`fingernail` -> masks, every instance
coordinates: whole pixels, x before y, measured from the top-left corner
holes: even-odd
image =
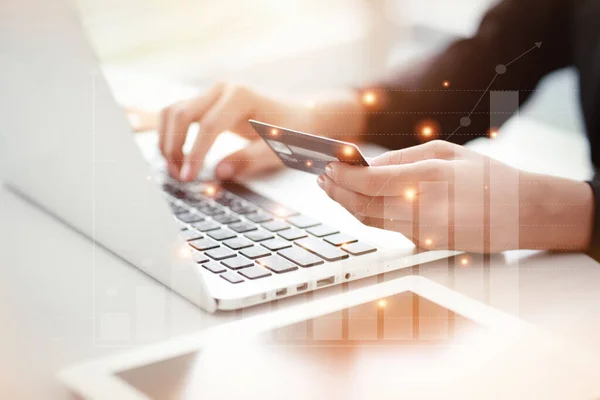
[[[180,180],[185,181],[189,181],[193,179],[193,174],[191,168],[191,166],[187,163],[185,163],[182,168],[180,174]]]
[[[324,189],[325,183],[325,177],[322,175],[320,175],[317,180],[318,185],[323,189]]]
[[[219,180],[228,180],[232,178],[234,174],[234,169],[232,165],[228,162],[223,162],[218,165],[216,170],[216,174]]]
[[[333,173],[333,166],[332,168],[331,164],[327,164],[325,168],[325,170],[326,174],[330,177],[332,177]]]

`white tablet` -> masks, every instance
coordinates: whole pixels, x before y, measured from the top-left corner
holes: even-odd
[[[290,309],[232,323],[121,355],[71,367],[59,373],[60,379],[76,394],[87,399],[279,399],[492,399],[600,399],[600,371],[595,362],[576,348],[549,336],[514,318],[421,277],[410,276],[316,301]]]

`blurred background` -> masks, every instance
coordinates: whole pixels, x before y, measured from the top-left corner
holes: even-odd
[[[453,39],[474,34],[484,12],[497,1],[489,0],[219,0],[76,0],[91,39],[120,100],[127,103],[136,101],[124,94],[133,92],[131,76],[142,76],[174,82],[200,90],[219,79],[248,84],[283,94],[300,94],[341,86],[354,86],[379,78],[390,68],[440,49]],[[574,72],[566,69],[545,80],[534,98],[522,112],[560,128],[582,131],[578,108],[577,84]],[[164,104],[173,101],[165,93]]]

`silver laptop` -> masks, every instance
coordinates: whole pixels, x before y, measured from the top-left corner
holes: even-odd
[[[349,232],[345,232],[261,195],[240,184],[222,184],[198,181],[183,185],[152,169],[139,152],[124,114],[113,98],[71,3],[65,0],[4,0],[0,5],[0,151],[7,186],[104,248],[130,263],[207,311],[236,309],[358,279],[456,254],[442,251],[419,253],[414,247],[385,250]]]

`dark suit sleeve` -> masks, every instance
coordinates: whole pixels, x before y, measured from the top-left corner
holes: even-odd
[[[441,53],[418,66],[394,75],[378,84],[362,90],[373,90],[377,98],[376,104],[369,108],[365,134],[366,140],[394,149],[402,148],[421,143],[424,137],[414,134],[424,121],[432,122],[437,131],[435,137],[462,144],[476,137],[487,134],[490,128],[490,91],[519,91],[519,103],[526,101],[540,79],[549,72],[571,64],[572,58],[570,47],[571,36],[570,17],[571,8],[569,0],[504,0],[486,13],[476,34],[470,38],[456,41]],[[505,118],[494,118],[493,127],[497,127],[511,115],[506,113]],[[460,119],[470,114],[470,126],[461,126]],[[443,86],[444,80],[450,83],[448,89]],[[540,49],[534,46],[542,41]],[[531,48],[529,53],[517,58]]]

